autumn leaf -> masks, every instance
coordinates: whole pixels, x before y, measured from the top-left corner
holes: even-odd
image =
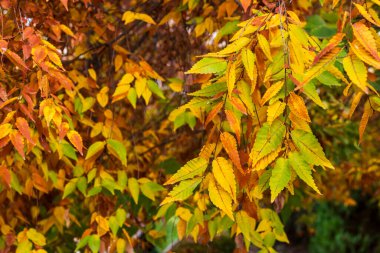
[[[208,161],[206,159],[198,157],[192,160],[187,163],[176,172],[164,185],[167,185],[176,183],[184,180],[193,178],[193,177],[201,175],[206,169],[208,165]]]
[[[74,130],[70,130],[67,134],[67,136],[69,140],[79,152],[82,156],[83,154],[83,143],[82,138],[78,132]]]
[[[212,166],[213,174],[216,181],[226,192],[228,192],[232,199],[236,202],[236,181],[232,166],[229,163],[225,158],[219,157],[214,160],[213,159]]]
[[[232,210],[232,200],[230,196],[222,187],[217,184],[214,178],[215,177],[210,177],[209,185],[208,187],[210,199],[213,204],[220,209],[225,213],[226,213],[229,218],[234,221],[234,216]]]
[[[231,134],[227,132],[224,132],[220,134],[220,139],[222,143],[223,147],[226,151],[228,155],[233,163],[240,171],[240,172],[244,174],[244,172],[242,168],[239,155],[237,149],[237,144],[235,139]]]

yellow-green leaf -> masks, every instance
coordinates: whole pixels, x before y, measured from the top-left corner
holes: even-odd
[[[273,202],[281,191],[283,190],[290,180],[291,176],[291,172],[289,164],[289,160],[282,157],[278,159],[277,160],[274,167],[272,171],[272,174],[270,178],[269,184],[271,192],[271,202]]]
[[[222,59],[212,58],[203,58],[192,66],[192,68],[185,73],[188,74],[201,74],[216,73],[224,71],[227,67],[227,63],[226,61]]]
[[[301,179],[318,193],[321,194],[319,190],[316,185],[312,176],[311,166],[303,159],[302,155],[298,152],[291,152],[289,155],[289,161],[291,166],[300,178]]]
[[[128,181],[128,188],[134,201],[136,204],[138,203],[139,195],[140,190],[138,182],[136,178],[129,178]]]
[[[103,151],[104,147],[106,143],[107,142],[102,141],[98,141],[98,142],[93,143],[89,148],[87,152],[86,158],[85,158],[86,160],[91,158],[97,154],[98,153],[102,151]]]
[[[206,169],[208,165],[208,161],[203,158],[199,157],[194,159],[193,159],[188,162],[182,167],[166,182],[163,184],[166,185],[173,184],[184,180],[193,178],[202,174]]]

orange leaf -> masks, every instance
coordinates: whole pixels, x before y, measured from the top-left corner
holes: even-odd
[[[241,3],[245,13],[246,12],[247,12],[248,7],[251,5],[252,1],[253,0],[240,0]]]
[[[70,141],[79,152],[82,156],[83,154],[83,145],[82,138],[77,131],[73,130],[71,130],[67,135],[67,136]]]
[[[238,153],[236,140],[235,139],[231,134],[227,132],[223,132],[220,136],[220,139],[225,150],[233,163],[239,170],[242,174],[246,174],[245,173],[242,168],[239,155]]]
[[[33,140],[31,136],[31,132],[27,121],[23,118],[22,117],[18,117],[16,120],[16,126],[20,132],[30,143],[34,145],[36,144],[34,140]]]
[[[230,126],[235,133],[236,136],[239,144],[240,146],[240,135],[241,131],[240,127],[240,123],[236,116],[232,111],[226,110],[225,111],[226,117],[228,121]]]
[[[68,0],[60,0],[61,2],[64,6],[67,11],[68,11]]]
[[[352,25],[353,29],[354,35],[357,39],[368,52],[378,61],[380,61],[380,57],[377,51],[376,41],[375,40],[371,32],[367,26],[362,23],[356,23]]]
[[[298,117],[308,122],[311,122],[310,118],[308,114],[308,111],[305,105],[304,101],[301,97],[297,95],[293,92],[292,91],[289,95],[288,105],[289,105],[291,111]]]
[[[5,54],[9,59],[10,60],[16,65],[20,68],[25,71],[25,70],[29,70],[29,69],[26,65],[24,61],[15,53],[9,50],[8,49],[5,53]]]
[[[224,103],[223,102],[219,102],[209,113],[207,117],[205,122],[205,126],[207,126],[215,117],[219,112],[223,106]]]
[[[322,49],[315,57],[313,63],[313,65],[317,63],[320,59],[323,56],[327,53],[329,52],[339,44],[345,35],[346,34],[341,33],[337,33],[336,35],[332,37],[328,43],[325,48]]]
[[[25,161],[24,144],[24,140],[20,132],[16,130],[13,130],[10,135],[10,139],[13,145],[18,152],[22,157]]]
[[[359,144],[361,143],[363,135],[367,125],[369,119],[372,115],[373,114],[373,110],[371,107],[370,101],[368,100],[367,100],[364,106],[364,111],[360,122],[359,129]]]
[[[3,165],[1,166],[0,167],[0,177],[3,182],[4,183],[8,186],[10,186],[11,182],[11,174],[8,168]]]

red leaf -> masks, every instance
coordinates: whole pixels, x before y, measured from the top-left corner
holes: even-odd
[[[31,144],[35,145],[35,141],[33,140],[31,136],[31,132],[27,121],[23,118],[22,117],[18,117],[16,120],[16,126],[20,132]]]
[[[79,152],[82,156],[83,155],[82,151],[83,149],[83,145],[82,138],[79,134],[79,133],[74,130],[71,130],[67,135],[67,136],[70,141]]]
[[[20,132],[16,130],[10,134],[10,139],[13,145],[18,152],[22,157],[25,161],[24,144],[24,140]]]
[[[253,0],[240,0],[241,3],[245,13],[246,12],[247,12],[248,7],[251,5],[252,1]]]

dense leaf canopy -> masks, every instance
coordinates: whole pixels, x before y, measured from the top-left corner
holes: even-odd
[[[275,252],[275,242],[290,243],[278,214],[291,196],[298,196],[298,209],[318,198],[332,199],[348,205],[356,205],[349,193],[358,188],[378,199],[380,171],[378,155],[380,136],[377,129],[380,107],[380,52],[379,19],[380,1],[312,0],[80,0],[0,0],[0,110],[0,252],[7,252],[131,252],[168,251],[177,241],[189,238],[200,243],[207,243],[225,231],[236,239],[237,252],[245,252],[255,246],[263,252]]]

